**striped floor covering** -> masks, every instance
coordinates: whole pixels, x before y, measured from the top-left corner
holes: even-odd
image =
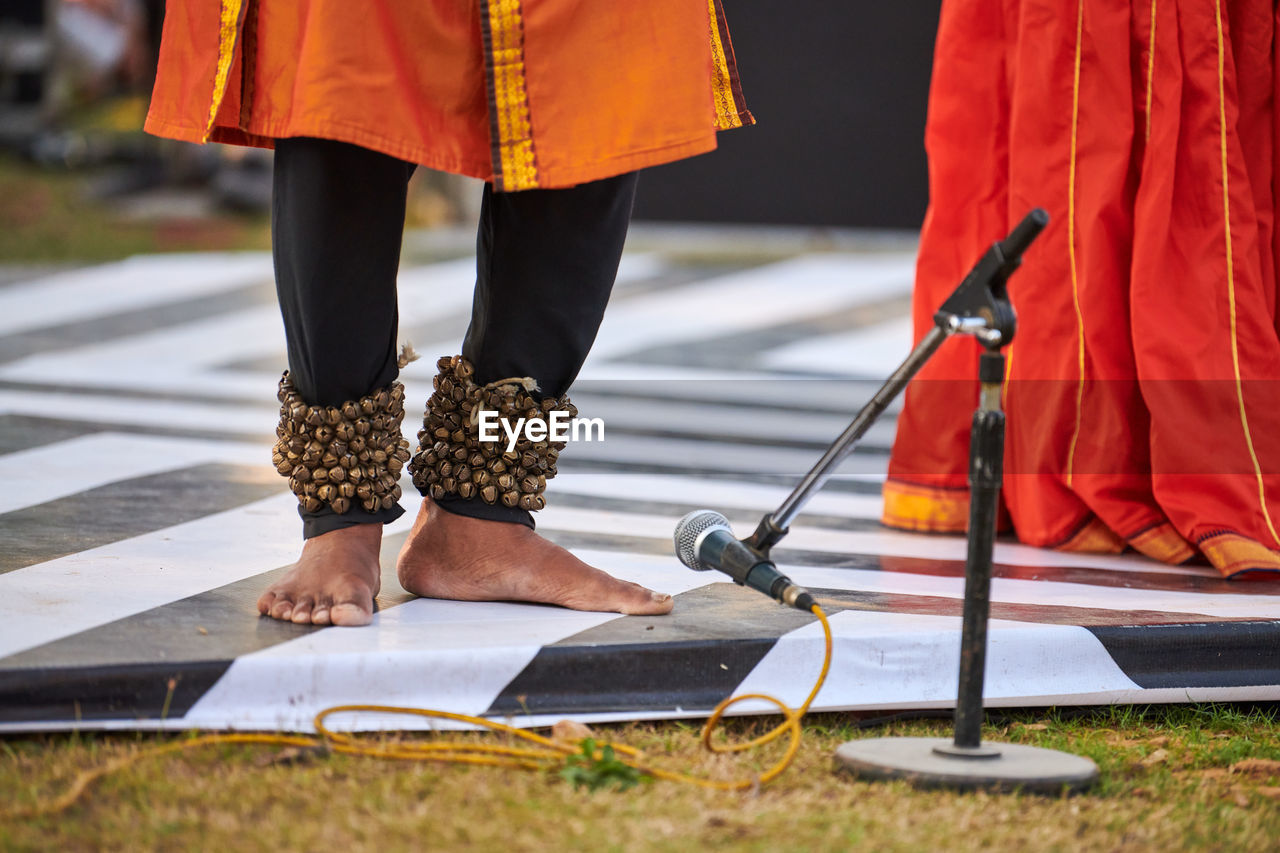
[[[538,529],[592,563],[676,596],[675,614],[660,618],[625,617],[508,603],[461,603],[412,599],[387,572],[373,625],[358,629],[317,629],[259,619],[253,605],[261,589],[296,557],[299,528],[292,497],[268,464],[283,343],[267,254],[152,255],[0,284],[0,640],[0,730],[87,728],[308,729],[315,711],[339,703],[403,704],[495,715],[529,725],[571,716],[582,720],[695,717],[732,692],[761,690],[798,704],[820,664],[821,636],[815,621],[710,575],[686,571],[670,554],[674,522],[691,508],[718,508],[744,533],[780,500],[907,350],[911,255],[892,251],[798,255],[763,263],[713,263],[656,251],[627,256],[599,341],[573,395],[581,412],[605,420],[605,441],[570,446]],[[1202,567],[1167,567],[1140,558],[1066,555],[999,543],[986,692],[990,706],[1280,699],[1280,584],[1231,584]],[[799,520],[776,556],[791,576],[820,594],[836,632],[835,666],[815,709],[943,708],[954,702],[964,546],[962,539],[901,535],[878,526],[879,494],[894,426],[890,412]],[[401,274],[401,334],[427,356],[456,352],[469,308],[472,262],[465,258],[407,267]],[[431,356],[404,372],[413,409],[430,393]],[[408,516],[388,530],[383,564],[389,568],[408,530]],[[405,723],[367,716],[341,721],[355,729]]]

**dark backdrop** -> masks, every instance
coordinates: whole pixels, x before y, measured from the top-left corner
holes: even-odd
[[[835,3],[816,0],[723,0],[748,104],[759,124],[720,134],[720,147],[715,153],[648,170],[641,179],[635,216],[640,219],[919,228],[928,198],[923,132],[927,94],[940,0],[909,0],[887,3]]]

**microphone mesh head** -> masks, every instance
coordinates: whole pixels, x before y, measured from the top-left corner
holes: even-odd
[[[696,510],[689,513],[678,522],[674,532],[674,543],[676,555],[682,564],[694,570],[704,571],[712,567],[704,565],[698,560],[696,547],[699,536],[706,530],[719,527],[731,531],[728,520],[720,513],[709,510]]]

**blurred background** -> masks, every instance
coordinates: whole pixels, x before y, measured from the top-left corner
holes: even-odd
[[[30,264],[99,260],[155,251],[268,247],[270,152],[219,146],[196,146],[151,138],[140,131],[148,103],[164,11],[164,0],[2,0],[0,15],[0,262],[31,274]],[[915,231],[928,201],[922,131],[939,0],[860,5],[855,11],[814,1],[729,0],[726,5],[749,105],[759,121],[758,126],[721,135],[719,152],[648,171],[641,184],[636,220],[671,225],[681,223],[783,226],[783,232],[846,237],[851,233]],[[430,244],[432,232],[466,239],[479,206],[477,182],[420,169],[412,186],[407,226]]]

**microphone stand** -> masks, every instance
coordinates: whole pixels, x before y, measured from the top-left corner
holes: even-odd
[[[973,417],[969,466],[970,508],[957,706],[953,739],[895,737],[849,741],[837,749],[836,760],[846,770],[868,778],[904,779],[923,786],[1057,791],[1087,787],[1099,774],[1093,761],[1073,754],[1022,745],[982,743],[983,697],[993,551],[1003,464],[1005,418],[1001,406],[1005,367],[1004,350],[1016,333],[1016,316],[1007,294],[1007,281],[1020,264],[1022,255],[1049,222],[1045,210],[1033,209],[1005,239],[992,245],[934,315],[935,324],[776,510],[764,516],[752,536],[742,542],[767,561],[771,550],[785,535],[802,506],[827,482],[861,437],[949,336],[957,334],[973,335],[985,347],[979,362],[980,404]]]

